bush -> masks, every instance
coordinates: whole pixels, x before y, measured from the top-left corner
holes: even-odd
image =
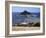
[[[40,23],[37,23],[33,26],[37,27],[40,27]]]

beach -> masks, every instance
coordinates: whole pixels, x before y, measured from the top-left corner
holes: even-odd
[[[36,30],[40,30],[40,27],[23,27],[13,26],[12,29],[14,31],[25,31]]]

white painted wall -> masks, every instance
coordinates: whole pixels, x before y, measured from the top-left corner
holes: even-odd
[[[6,38],[4,37],[5,35],[5,0],[0,0],[0,38]],[[32,36],[22,37],[16,37],[19,38],[46,38],[46,32],[45,35],[36,36]],[[29,2],[45,2],[46,3],[46,0],[15,0],[18,1],[23,1],[26,2],[24,1]],[[46,31],[46,22],[45,24],[45,33]],[[46,14],[44,15],[46,16]],[[46,19],[46,17],[44,18]],[[46,5],[46,4],[45,4],[45,5]]]

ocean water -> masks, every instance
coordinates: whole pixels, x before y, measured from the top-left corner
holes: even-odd
[[[32,17],[31,15],[23,16],[19,15],[19,13],[12,13],[12,23],[13,25],[19,23],[25,22],[29,23],[30,21],[30,23],[34,22],[35,23],[40,22],[40,13],[33,13]]]

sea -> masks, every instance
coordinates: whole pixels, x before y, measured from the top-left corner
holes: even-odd
[[[14,25],[18,23],[24,23],[22,22],[31,23],[33,22],[34,23],[40,22],[40,13],[31,13],[34,15],[30,16],[32,15],[25,15],[27,16],[21,15],[19,14],[21,13],[12,13],[12,24]]]

